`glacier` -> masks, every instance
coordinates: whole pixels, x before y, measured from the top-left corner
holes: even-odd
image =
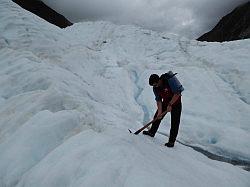
[[[129,134],[127,128],[136,130],[152,118],[156,108],[153,93],[148,84],[148,78],[151,73],[161,74],[170,70],[178,73],[178,77],[185,87],[183,94],[183,110],[178,141],[191,146],[196,146],[215,154],[250,162],[250,128],[249,124],[250,102],[250,40],[246,40],[220,43],[209,43],[190,40],[177,35],[152,31],[131,25],[116,25],[109,22],[81,22],[65,29],[61,29],[20,8],[11,1],[1,0],[0,5],[0,145],[0,187],[79,186],[188,186],[250,186],[250,172],[231,164],[212,160],[191,148],[179,143],[171,150],[163,145],[169,139],[161,134],[169,132],[169,116],[165,117],[155,138]]]

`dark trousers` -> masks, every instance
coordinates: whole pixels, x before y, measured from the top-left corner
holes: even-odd
[[[171,126],[170,133],[169,142],[175,142],[178,133],[179,127],[181,114],[182,108],[182,104],[181,102],[172,106],[171,115]],[[155,135],[155,134],[157,131],[161,122],[161,120],[157,120],[153,123],[152,124],[151,129],[148,131],[152,134]],[[164,112],[167,108],[167,105],[163,103],[163,105],[162,107]],[[157,110],[154,116],[154,120],[157,116],[158,112],[158,110]]]

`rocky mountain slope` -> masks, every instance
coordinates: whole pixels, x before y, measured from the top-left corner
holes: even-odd
[[[230,13],[222,18],[219,22],[212,30],[198,38],[197,40],[202,41],[215,42],[219,42],[237,40],[243,39],[250,38],[250,2],[248,2],[236,8]]]
[[[38,0],[14,0],[12,1],[16,3],[19,5],[23,8],[33,13],[51,23],[58,26],[59,27],[64,28],[73,24],[62,15],[58,13],[46,5],[42,2]]]

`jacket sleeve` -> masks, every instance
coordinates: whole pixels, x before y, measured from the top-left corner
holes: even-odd
[[[153,90],[155,97],[156,102],[157,101],[161,101],[162,99],[162,98],[158,93],[156,89],[157,88],[153,88]]]

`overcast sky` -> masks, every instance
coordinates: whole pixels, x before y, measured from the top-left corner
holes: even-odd
[[[106,20],[122,24],[136,24],[148,29],[163,31],[174,33],[190,38],[197,38],[202,34],[212,29],[221,17],[233,10],[238,5],[249,0],[41,0],[73,22],[78,22],[82,20]]]

